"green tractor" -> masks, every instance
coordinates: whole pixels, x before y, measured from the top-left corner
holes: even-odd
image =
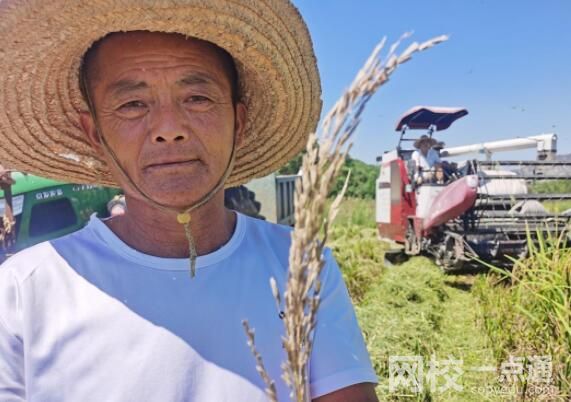
[[[21,250],[37,243],[59,237],[75,231],[83,227],[93,212],[97,212],[101,218],[110,215],[107,206],[108,202],[121,193],[120,189],[91,185],[66,183],[18,172],[12,172],[10,183],[2,183],[0,194],[0,215],[3,219],[0,223],[0,261]]]

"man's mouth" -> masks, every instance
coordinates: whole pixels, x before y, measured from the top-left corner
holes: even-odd
[[[155,163],[149,165],[144,169],[148,171],[168,169],[172,170],[175,169],[183,169],[195,166],[196,164],[200,162],[198,159],[189,159],[191,160],[173,161],[167,161]]]

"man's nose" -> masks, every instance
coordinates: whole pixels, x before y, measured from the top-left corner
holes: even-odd
[[[169,105],[161,108],[157,112],[152,125],[152,130],[151,134],[153,143],[181,143],[187,141],[189,137],[188,133],[183,122],[184,117],[176,109],[176,108]]]
[[[168,131],[164,132],[153,135],[153,142],[155,143],[172,142],[184,142],[188,137],[186,133],[178,131]]]

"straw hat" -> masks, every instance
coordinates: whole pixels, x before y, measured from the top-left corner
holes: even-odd
[[[142,30],[179,33],[212,42],[225,49],[234,57],[238,70],[241,96],[249,110],[244,145],[237,150],[234,168],[226,183],[227,188],[269,174],[288,161],[304,147],[308,134],[315,130],[321,109],[319,76],[308,30],[296,8],[287,0],[101,0],[79,1],[55,0],[1,0],[0,6],[0,161],[12,168],[58,180],[117,186],[106,164],[94,153],[79,125],[79,111],[88,110],[79,90],[78,72],[82,56],[93,42],[111,32]]]
[[[413,145],[414,145],[415,148],[420,148],[420,147],[422,143],[427,143],[430,145],[428,146],[433,146],[437,144],[437,141],[434,139],[426,135],[422,135],[420,138],[415,141]]]

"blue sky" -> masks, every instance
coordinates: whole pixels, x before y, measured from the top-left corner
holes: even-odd
[[[293,0],[305,19],[312,36],[322,80],[324,107],[326,111],[342,93],[380,39],[387,35],[390,44],[406,31],[415,31],[412,39],[420,42],[442,34],[450,35],[449,41],[418,55],[396,71],[388,85],[382,87],[368,107],[356,136],[352,156],[374,164],[375,157],[394,147],[398,136],[394,129],[397,120],[401,114],[414,105],[463,106],[471,113],[437,136],[451,146],[553,132],[559,135],[559,153],[571,153],[571,0]],[[534,157],[532,150],[501,154],[503,158]]]

